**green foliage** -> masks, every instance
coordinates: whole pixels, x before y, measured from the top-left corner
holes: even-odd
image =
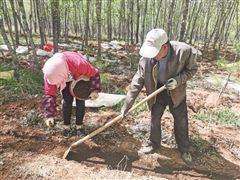
[[[203,110],[197,113],[194,117],[199,120],[208,122],[213,123],[236,126],[240,126],[240,115],[237,114],[230,109],[231,108],[223,107],[225,108],[220,108],[215,110],[213,109]]]
[[[17,77],[17,78],[7,80],[5,79],[0,79],[0,87],[2,87],[0,93],[2,98],[3,97],[5,98],[0,100],[4,102],[6,101],[13,100],[16,98],[20,98],[25,97],[25,96],[31,94],[29,95],[41,94],[43,89],[42,84],[43,84],[43,80],[41,72],[35,72],[31,70],[25,69],[20,69],[16,71]],[[0,71],[4,71],[11,70],[11,67],[8,67],[0,66]]]
[[[42,123],[42,118],[40,118],[40,117],[36,111],[37,110],[31,110],[24,119],[24,120],[28,126],[29,125],[31,126],[34,125],[38,125],[41,121]]]
[[[236,52],[236,53],[240,54],[240,43],[239,42],[235,42],[237,43],[234,43],[234,48]]]
[[[240,61],[234,63],[230,63],[223,58],[220,58],[217,62],[217,66],[220,68],[225,70],[229,72],[239,72],[240,70]]]
[[[147,103],[145,103],[143,104],[136,109],[134,110],[132,114],[134,115],[132,116],[138,116],[140,113],[148,111],[148,108]],[[141,99],[137,99],[135,102],[135,104],[136,104],[141,101]]]
[[[101,84],[103,88],[104,86],[106,89],[109,85],[109,74],[107,73],[101,73],[100,76],[101,80]]]
[[[206,142],[208,141],[202,139],[199,135],[197,135],[191,138],[192,144],[194,148],[195,149],[196,149],[199,154],[206,155],[210,155],[213,159],[214,155],[215,157],[218,156],[218,153],[214,147],[209,144],[209,142]]]
[[[124,101],[119,102],[121,103],[116,104],[113,108],[113,110],[119,112],[120,114],[121,110],[121,109],[124,103]]]

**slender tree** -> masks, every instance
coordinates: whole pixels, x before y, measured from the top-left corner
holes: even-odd
[[[52,28],[53,38],[54,52],[57,52],[58,50],[58,45],[60,33],[60,17],[59,12],[60,14],[59,9],[59,1],[57,0],[51,0],[51,4],[52,20]]]
[[[183,7],[182,20],[181,25],[180,36],[179,40],[182,41],[184,41],[184,37],[186,29],[187,22],[188,10],[189,4],[189,0],[183,0]]]
[[[107,0],[107,26],[108,40],[111,41],[112,39],[112,11],[111,13],[112,7],[112,0]]]
[[[145,41],[144,40],[145,28],[145,23],[147,12],[148,4],[148,0],[145,0],[144,11],[142,17],[142,25],[141,38],[141,42]]]
[[[37,7],[38,7],[36,10],[37,17],[38,21],[39,29],[41,44],[40,46],[41,46],[42,48],[45,43],[45,38],[46,40],[45,35],[45,25],[43,20],[42,11],[43,13],[42,7],[43,9],[42,4],[40,0],[35,0],[36,6]]]
[[[97,37],[98,45],[97,58],[100,59],[101,57],[101,25],[102,27],[101,20],[101,0],[96,0],[96,9],[97,25]]]
[[[33,37],[31,31],[29,29],[28,23],[27,21],[26,14],[24,6],[23,0],[18,0],[18,2],[21,14],[22,15],[23,25],[24,30],[28,36],[29,42],[33,53],[33,57],[35,61],[36,66],[40,65],[39,64],[36,53],[35,46],[33,39]]]
[[[139,31],[140,17],[140,5],[139,1],[141,0],[136,0],[137,11],[136,24],[135,40],[136,43],[140,42],[139,41]]]
[[[89,31],[90,28],[89,27],[89,16],[90,10],[89,12],[90,5],[90,1],[88,0],[87,1],[85,15],[85,33],[84,38],[85,42],[85,46],[88,46],[88,39],[90,29]]]
[[[169,8],[167,26],[167,32],[170,39],[172,39],[172,21],[174,8],[175,4],[175,0],[171,0],[171,3]]]

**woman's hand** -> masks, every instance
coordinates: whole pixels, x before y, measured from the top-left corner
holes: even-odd
[[[47,127],[53,127],[54,125],[54,118],[52,116],[51,118],[47,118],[44,120]]]
[[[91,100],[96,100],[99,96],[98,91],[94,91],[90,93],[92,94],[89,95],[89,97]]]

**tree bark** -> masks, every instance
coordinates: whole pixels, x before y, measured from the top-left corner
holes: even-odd
[[[23,0],[18,0],[18,2],[21,14],[22,15],[23,25],[25,31],[28,36],[30,45],[33,52],[33,57],[35,61],[36,66],[40,65],[39,64],[37,60],[37,58],[35,46],[33,39],[32,33],[30,32],[26,17],[26,14],[23,2]]]
[[[100,59],[101,59],[101,0],[96,0],[96,8],[97,24],[97,33],[98,31],[97,36],[98,45],[97,58]]]
[[[212,1],[210,1],[208,5],[207,14],[205,19],[206,19],[204,31],[205,32],[204,37],[204,44],[203,48],[204,46],[203,52],[206,52],[205,51],[208,43],[208,38],[207,40],[208,36],[208,32],[209,24],[211,18],[210,15],[211,11]],[[203,58],[205,53],[203,53],[203,57],[202,55]]]
[[[8,28],[9,34],[10,37],[15,51],[16,47],[16,44],[13,37],[12,27],[8,13],[8,10],[7,5],[5,0],[2,1],[3,4],[0,6],[3,8],[3,12],[4,18]]]
[[[195,28],[197,20],[199,16],[199,14],[202,8],[202,0],[199,4],[198,9],[195,15],[195,18],[194,18],[192,27],[190,35],[189,44],[193,43],[192,42],[193,35]]]
[[[1,16],[0,17],[0,28],[1,34],[3,38],[4,42],[7,46],[12,56],[13,60],[13,62],[16,62],[16,58],[17,60],[15,50],[13,49],[8,39],[4,26],[3,20]],[[3,8],[1,8],[1,12],[2,10]],[[0,6],[2,7],[2,5]]]
[[[183,10],[182,15],[183,13],[181,25],[180,36],[179,41],[184,41],[185,34],[187,22],[188,11],[189,7],[188,9],[189,5],[189,0],[183,0]]]
[[[37,8],[38,7],[37,9],[36,7],[36,12],[38,21],[39,29],[41,43],[40,45],[42,49],[45,43],[45,26],[43,20],[42,12],[43,12],[42,4],[41,4],[40,0],[35,0],[35,4]]]
[[[68,14],[69,10],[69,6],[68,2],[65,2],[64,8],[65,6],[64,17],[64,36],[65,42],[68,42],[68,38],[69,26],[69,22],[68,24],[69,18],[68,20],[69,12]]]
[[[157,11],[157,15],[156,16],[154,28],[156,28],[158,25],[159,17],[161,9],[162,0],[159,0],[158,8]]]
[[[131,44],[134,44],[134,29],[133,22],[133,18],[134,14],[133,16],[134,10],[134,1],[130,1],[130,23],[129,21],[130,25],[130,30]]]
[[[15,10],[15,6],[13,0],[8,1],[10,2],[10,5],[12,10],[14,23],[15,38],[16,47],[17,46],[19,45],[19,31],[18,24],[17,15]]]
[[[171,3],[170,7],[169,8],[168,22],[167,25],[167,31],[169,39],[172,39],[172,21],[174,8],[175,4],[175,0],[172,0]]]
[[[193,8],[190,7],[191,10],[192,8],[192,12],[190,14],[189,12],[189,16],[188,20],[189,18],[186,32],[186,34],[185,34],[187,39],[189,37],[190,33],[189,33],[192,29],[193,28],[192,23],[195,16],[195,12],[197,7],[198,1],[193,1],[195,2],[191,2],[194,3],[193,6]],[[202,2],[202,1],[203,0],[199,1]]]
[[[112,0],[108,0],[107,3],[107,15],[108,13],[107,18],[107,27],[108,37],[108,41],[111,41],[112,39],[112,18],[111,14],[113,13],[111,11],[112,7],[112,3],[111,5]]]
[[[85,14],[85,33],[84,38],[85,46],[88,46],[88,42],[89,30],[89,16],[90,10],[89,12],[90,4],[90,0],[87,0],[87,2]]]
[[[52,28],[53,38],[54,52],[58,52],[58,47],[60,31],[60,18],[59,13],[60,15],[59,8],[59,1],[57,0],[51,0],[51,5],[52,21]]]
[[[137,20],[136,25],[136,29],[135,38],[135,42],[138,43],[139,41],[139,29],[140,15],[140,6],[139,1],[141,0],[136,0],[137,6],[136,4],[137,8],[137,15],[136,19],[137,17],[136,22]]]
[[[144,40],[145,30],[145,23],[147,11],[148,5],[148,0],[145,0],[144,11],[142,18],[143,16],[142,20],[143,18],[142,25],[141,38],[141,42],[145,41]]]

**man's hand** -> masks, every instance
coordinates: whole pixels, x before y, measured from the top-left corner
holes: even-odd
[[[94,91],[90,93],[92,94],[89,95],[89,97],[91,100],[96,100],[99,96],[98,91]]]
[[[169,81],[168,79],[165,85],[168,90],[172,90],[176,88],[177,86],[177,82],[174,78],[170,78]]]
[[[54,118],[50,117],[52,118],[47,118],[44,120],[47,127],[53,127],[54,125]]]

